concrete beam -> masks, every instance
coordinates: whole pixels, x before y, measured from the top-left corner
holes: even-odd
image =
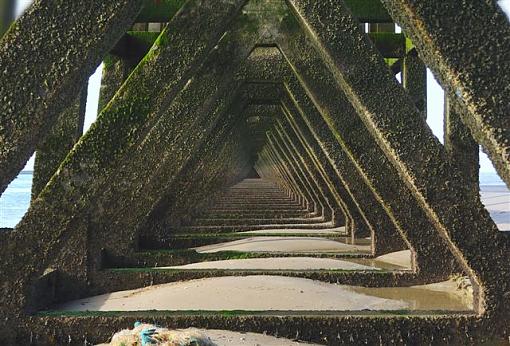
[[[335,78],[313,46],[313,42],[307,38],[304,32],[295,29],[295,23],[283,23],[278,32],[274,33],[278,46],[296,77],[286,82],[294,98],[298,98],[300,104],[305,104],[307,98],[298,96],[304,92],[314,105],[306,107],[317,109],[340,146],[370,189],[378,202],[380,203],[411,249],[420,273],[425,278],[443,278],[455,269],[453,256],[436,231],[434,224],[430,222],[411,192],[402,182],[398,173],[372,136],[349,101],[345,93],[338,85]],[[397,83],[388,68],[384,65],[385,72]],[[372,89],[382,90],[381,86],[372,84]],[[374,83],[369,77],[365,76],[367,84]],[[386,224],[385,230],[391,230],[390,225]],[[442,254],[437,256],[429,256],[430,253]],[[307,110],[304,114],[317,114]],[[381,57],[376,51],[372,56]],[[363,32],[364,40],[368,40]],[[360,207],[366,209],[366,205]]]
[[[15,9],[16,1],[14,0],[3,0],[0,4],[0,38],[2,37],[4,33],[8,30],[12,22],[14,21],[15,17]]]
[[[497,322],[509,314],[506,308],[510,302],[510,272],[493,269],[505,267],[510,246],[510,239],[501,234],[480,201],[472,199],[464,179],[457,169],[449,163],[449,156],[434,136],[406,92],[387,68],[383,59],[360,30],[357,23],[348,13],[342,1],[321,3],[308,0],[289,0],[306,33],[334,75],[338,85],[344,90],[350,102],[392,165],[436,230],[437,234],[429,233],[422,241],[430,241],[431,237],[440,235],[463,268],[470,276],[477,293],[476,310],[483,316],[492,317],[490,324],[491,332],[498,333]],[[465,229],[471,229],[468,238]],[[441,13],[442,18],[448,17]]]
[[[463,121],[470,129],[476,141],[481,144],[494,164],[501,178],[510,186],[510,101],[509,93],[510,67],[510,27],[508,19],[499,6],[497,1],[474,1],[466,3],[453,0],[420,2],[412,0],[382,0],[382,2],[406,33],[411,38],[422,58],[453,101],[457,102],[462,109],[461,116]],[[453,21],[459,25],[452,25]]]
[[[118,245],[131,241],[131,237],[124,238],[122,232],[118,233],[119,238],[115,241],[115,233],[101,234],[100,221],[106,214],[104,208],[112,201],[100,202],[99,197],[105,196],[106,188],[120,182],[117,178],[117,170],[123,167],[146,134],[142,129],[144,125],[153,127],[161,115],[158,110],[165,110],[194,73],[195,67],[203,62],[232,20],[239,12],[245,0],[212,2],[196,0],[182,11],[180,16],[175,16],[165,32],[161,34],[156,46],[124,83],[120,91],[102,112],[95,123],[66,159],[60,170],[53,178],[14,231],[9,244],[15,253],[2,255],[1,276],[12,278],[8,283],[2,286],[1,313],[6,316],[18,313],[24,309],[32,309],[45,301],[36,301],[28,294],[35,279],[50,266],[64,272],[69,280],[60,284],[60,297],[64,299],[75,297],[84,292],[83,283],[88,281],[88,271],[100,262],[93,245],[88,243],[88,235],[91,231],[102,249],[101,236]],[[61,243],[63,233],[68,242]],[[118,8],[121,3],[115,2],[113,7]],[[109,7],[101,1],[101,7]],[[32,246],[24,246],[28,241]],[[64,5],[63,10],[70,10]],[[92,22],[97,28],[97,21]]]
[[[45,141],[37,146],[32,183],[32,200],[36,198],[56,172],[60,165],[82,135],[85,116],[88,91],[88,81],[83,87],[73,105],[66,110],[60,115],[56,125],[52,129]]]
[[[362,23],[370,22],[371,23],[383,23],[394,22],[383,5],[380,0],[347,0],[346,3],[356,18]],[[144,0],[145,2],[144,7],[137,19],[137,22],[168,22],[172,17],[180,8],[184,4],[185,0]]]
[[[466,187],[469,191],[473,200],[478,199],[480,191],[479,182],[479,146],[473,138],[470,131],[462,121],[458,111],[463,112],[461,107],[455,105],[447,95],[445,99],[444,107],[445,111],[444,118],[444,145],[446,150],[449,155],[452,162],[459,170],[463,176],[465,181]]]
[[[123,0],[112,2],[96,0],[86,4],[82,2],[35,2],[13,26],[3,38],[0,52],[0,85],[7,86],[0,89],[0,176],[0,194],[4,191],[10,181],[14,179],[33,153],[37,145],[43,141],[63,111],[72,104],[84,84],[108,51],[129,28],[142,6],[142,0]],[[58,25],[48,25],[48,23],[58,23]]]

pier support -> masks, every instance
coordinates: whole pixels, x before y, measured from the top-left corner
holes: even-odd
[[[0,54],[0,85],[8,85],[9,88],[0,88],[0,146],[0,195],[25,165],[39,143],[43,142],[61,113],[72,104],[86,81],[100,63],[103,57],[131,25],[142,6],[142,0],[123,0],[112,2],[96,0],[89,2],[68,2],[62,3],[36,1],[14,25],[2,39]],[[59,23],[49,27],[48,23]]]
[[[394,78],[382,58],[369,42],[365,34],[360,31],[357,22],[349,15],[342,2],[319,3],[308,0],[288,0],[291,6],[316,48],[336,78],[336,83],[344,90],[350,102],[394,168],[434,227],[433,232],[423,238],[423,242],[440,235],[463,268],[470,276],[476,292],[476,310],[479,314],[504,319],[509,315],[505,308],[510,302],[510,272],[499,271],[496,279],[493,268],[504,268],[507,262],[507,254],[510,249],[510,239],[501,234],[480,201],[471,199],[470,192],[458,171],[449,161],[447,153],[434,136],[406,92]],[[509,118],[502,114],[491,119],[502,121]],[[466,237],[466,229],[470,229],[470,236]],[[507,22],[502,27],[510,30]],[[488,323],[493,329],[496,324]],[[442,13],[440,18],[448,18]],[[491,71],[489,75],[498,75]],[[490,85],[492,89],[498,83]],[[479,5],[488,3],[480,1]],[[501,73],[506,76],[507,70]]]
[[[8,29],[13,21],[14,21],[15,15],[16,0],[3,0],[0,4],[0,39]]]
[[[445,111],[444,118],[444,145],[446,150],[449,155],[452,162],[459,170],[463,177],[467,189],[473,200],[479,199],[479,146],[474,140],[468,127],[462,122],[461,117],[458,112],[463,110],[452,102],[446,94],[444,106]]]
[[[510,78],[510,28],[507,17],[499,6],[497,1],[474,1],[465,3],[454,0],[420,2],[413,0],[381,0],[395,20],[412,40],[424,61],[431,70],[448,95],[462,108],[461,116],[463,121],[470,129],[476,141],[481,144],[494,164],[501,178],[510,186],[510,113],[510,105],[507,98]]]
[[[32,199],[35,199],[44,188],[75,144],[82,135],[88,94],[87,90],[88,84],[86,82],[73,105],[66,110],[59,116],[58,121],[47,136],[45,141],[37,146],[34,167],[32,187]]]

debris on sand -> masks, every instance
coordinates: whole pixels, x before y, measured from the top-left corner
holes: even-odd
[[[113,336],[110,343],[98,345],[99,346],[147,346],[151,345],[168,346],[217,346],[212,340],[197,329],[192,328],[184,330],[171,330],[150,324],[136,322],[134,328],[120,331]]]

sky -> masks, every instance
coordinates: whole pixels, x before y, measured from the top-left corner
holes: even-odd
[[[431,72],[429,70],[427,75],[428,83],[428,101],[427,105],[428,109],[428,113],[427,122],[438,139],[443,143],[443,123],[444,101],[444,94],[442,89],[436,81]],[[98,102],[101,78],[102,70],[101,64],[96,71],[91,77],[89,82],[87,106],[86,113],[84,131],[86,131],[95,120],[97,116],[98,109]],[[495,172],[493,165],[486,155],[480,151],[480,172],[489,173]],[[18,0],[17,7],[17,11],[18,15],[22,13],[25,8],[33,1],[31,0]],[[510,18],[510,0],[501,0],[497,2],[507,14]],[[32,157],[27,164],[24,170],[33,170],[34,157]]]

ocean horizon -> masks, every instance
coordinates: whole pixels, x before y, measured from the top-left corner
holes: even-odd
[[[0,195],[0,228],[13,228],[21,219],[28,209],[30,203],[33,171],[22,171],[14,181],[13,180],[1,197]],[[507,186],[496,173],[488,172],[480,172],[480,186]]]

